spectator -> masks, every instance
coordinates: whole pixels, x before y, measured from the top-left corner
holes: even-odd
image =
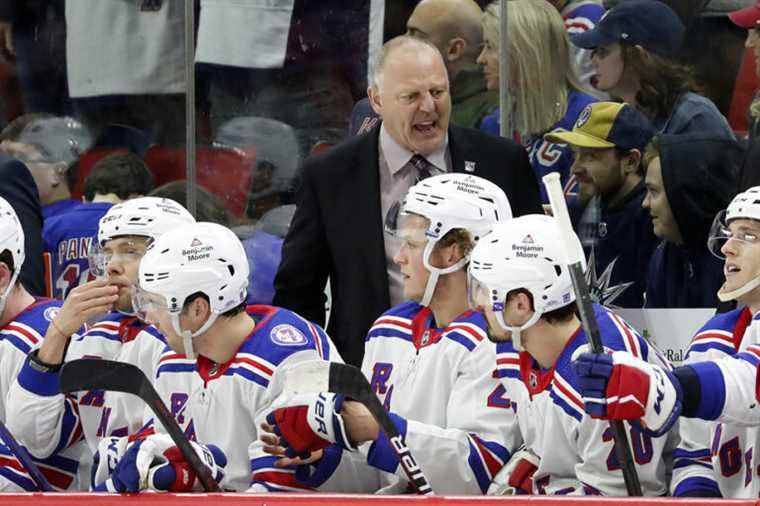
[[[45,256],[46,282],[49,296],[64,300],[71,289],[99,275],[91,272],[88,258],[93,239],[97,233],[100,220],[112,205],[133,198],[145,196],[153,187],[153,177],[144,163],[138,156],[129,153],[110,155],[98,161],[84,183],[84,203],[79,204],[68,211],[46,219],[42,230]]]
[[[249,218],[260,219],[267,211],[292,201],[296,186],[297,174],[301,159],[298,141],[295,131],[291,126],[276,120],[260,117],[236,117],[221,126],[216,134],[214,146],[220,148],[240,150],[256,161],[256,167],[253,173],[251,192],[248,197],[247,214]]]
[[[0,152],[0,197],[6,199],[17,214],[25,236],[24,246],[25,252],[25,260],[21,268],[19,279],[24,288],[36,296],[42,296],[46,294],[44,278],[42,235],[43,217],[39,196],[35,188],[35,182],[29,170],[19,161]]]
[[[543,135],[549,131],[558,128],[571,129],[580,114],[588,104],[597,100],[584,92],[572,66],[569,55],[569,44],[563,20],[553,6],[544,0],[515,0],[510,2],[508,19],[510,75],[509,95],[513,104],[509,112],[514,130],[529,153],[531,164],[539,179],[548,172],[559,172],[566,193],[575,193],[574,183],[569,176],[574,154],[567,145],[554,143],[544,140]],[[500,7],[498,2],[493,2],[486,9],[482,20],[485,44],[477,62],[483,64],[488,89],[499,89],[499,59]],[[500,135],[499,109],[482,121],[481,129],[495,135]],[[542,202],[549,203],[545,188],[541,185]]]
[[[470,129],[449,125],[451,103],[446,69],[439,51],[430,42],[402,35],[386,43],[379,56],[369,94],[371,106],[382,118],[382,122],[365,135],[356,137],[305,161],[297,211],[283,246],[282,259],[276,278],[274,304],[294,310],[311,321],[324,324],[325,284],[329,276],[333,301],[328,331],[346,362],[360,364],[364,345],[363,338],[372,323],[384,310],[402,301],[402,276],[391,259],[398,249],[396,240],[384,240],[381,223],[392,203],[396,202],[418,178],[445,172],[469,172],[493,181],[505,191],[516,215],[540,211],[538,187],[524,150],[511,141],[495,138]]]
[[[757,137],[760,136],[760,96],[756,94],[750,106],[748,113],[748,133],[747,154],[742,165],[739,181],[739,192],[760,184],[760,172],[757,168],[760,163],[760,145],[757,141]],[[736,25],[747,30],[745,44],[746,50],[751,50],[754,57],[756,71],[760,77],[760,24],[760,0],[758,3],[730,13],[728,18]]]
[[[253,228],[243,237],[239,229],[234,230],[241,239],[248,259],[250,268],[248,293],[245,301],[249,304],[265,304],[270,305],[275,294],[274,280],[282,255],[282,245],[295,212],[296,205],[283,205],[269,210],[261,218]]]
[[[555,131],[545,136],[552,142],[569,144],[576,156],[571,170],[581,186],[581,195],[592,194],[591,200],[585,206],[583,216],[575,216],[575,227],[584,246],[592,275],[593,289],[599,303],[608,306],[612,304],[619,307],[642,307],[646,281],[646,270],[657,242],[653,233],[651,220],[646,210],[641,207],[646,191],[643,178],[643,151],[655,132],[647,118],[627,104],[599,102],[586,107],[572,131]],[[578,214],[584,210],[579,204]]]
[[[110,123],[127,124],[151,133],[163,144],[178,144],[184,140],[185,125],[184,104],[185,81],[184,20],[185,15],[184,2],[147,0],[138,2],[128,1],[77,0],[66,2],[65,11],[67,33],[66,52],[68,87],[75,111],[84,118],[89,127],[98,132]]]
[[[0,0],[0,54],[6,61],[15,63],[19,79],[25,113],[44,112],[58,115],[71,114],[66,80],[66,39],[63,1],[33,0]]]
[[[195,217],[198,222],[211,222],[227,226],[231,220],[223,201],[218,197],[199,185],[195,185],[196,199],[196,206]],[[152,196],[171,199],[185,207],[187,206],[187,180],[177,180],[165,184],[155,189],[148,194]]]
[[[709,252],[706,245],[713,218],[720,210],[725,209],[735,193],[735,176],[741,152],[734,139],[719,139],[708,133],[696,133],[683,135],[663,135],[655,138],[645,151],[647,194],[642,204],[651,214],[654,232],[661,240],[651,260],[648,271],[645,306],[652,308],[712,308],[718,305],[717,291],[724,282],[723,263]]]
[[[80,122],[70,117],[43,117],[31,121],[23,129],[15,140],[4,140],[0,147],[5,152],[19,159],[27,166],[35,181],[42,206],[44,219],[63,213],[80,204],[80,202],[71,198],[71,191],[77,179],[79,157],[92,145],[93,140],[89,130]]]
[[[208,89],[212,128],[238,115],[269,117],[293,126],[298,137],[303,157],[320,141],[335,144],[345,137],[352,105],[366,93],[370,0],[354,0],[348,3],[343,0],[280,0],[274,1],[202,0],[196,57],[200,90]]]
[[[605,12],[604,6],[598,0],[547,0],[559,11],[563,19],[568,34],[582,33],[595,27]],[[591,78],[594,73],[593,66],[591,62],[591,51],[570,44],[571,59],[581,83],[586,87],[591,87]]]
[[[86,202],[108,202],[115,204],[129,199],[148,195],[154,186],[154,177],[143,160],[138,156],[132,153],[110,155],[98,161],[93,168],[91,173],[85,178],[83,189],[83,197]]]
[[[592,83],[596,88],[632,105],[649,117],[658,133],[679,134],[693,132],[709,133],[719,137],[733,139],[733,134],[726,120],[710,100],[693,92],[694,85],[688,69],[672,60],[681,45],[685,28],[675,12],[659,0],[631,0],[622,2],[611,9],[595,28],[584,33],[571,35],[572,42],[579,47],[593,50],[592,62],[597,74],[592,77]]]
[[[498,96],[496,92],[487,90],[481,73],[477,68],[476,60],[483,40],[482,28],[480,24],[481,8],[472,0],[423,0],[417,5],[406,23],[407,35],[428,40],[436,46],[444,57],[444,61],[449,77],[452,103],[451,122],[456,125],[474,128],[478,128],[485,116],[498,106]],[[366,132],[374,125],[378,117],[369,104],[368,99],[364,98],[355,105],[349,129],[351,135]]]

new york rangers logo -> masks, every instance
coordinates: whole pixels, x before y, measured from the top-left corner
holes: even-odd
[[[44,310],[43,315],[43,316],[47,321],[51,321],[57,316],[60,311],[60,307],[49,307]]]
[[[590,117],[591,113],[591,105],[587,105],[583,110],[576,121],[575,128],[580,128],[587,123]]]
[[[274,327],[270,333],[270,339],[276,344],[288,346],[296,346],[305,344],[308,342],[303,333],[293,326],[288,324],[282,324]]]

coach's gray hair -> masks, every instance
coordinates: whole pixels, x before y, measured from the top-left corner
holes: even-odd
[[[381,86],[382,74],[388,59],[395,50],[415,46],[420,49],[428,49],[433,51],[441,60],[445,68],[445,63],[437,47],[429,41],[422,39],[406,35],[400,35],[390,40],[384,44],[378,53],[372,74],[372,85],[379,90]]]

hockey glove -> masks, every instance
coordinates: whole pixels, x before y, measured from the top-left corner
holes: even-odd
[[[152,490],[178,492],[185,492],[202,489],[197,476],[168,435],[159,434],[135,441],[125,449],[106,481],[93,487],[93,491],[124,492],[138,492],[142,490]],[[224,476],[224,468],[227,462],[226,455],[215,445],[200,445],[194,442],[190,442],[193,448],[210,470],[215,480],[220,481]],[[125,437],[113,441],[119,448],[112,443],[111,448],[120,454],[119,449],[123,449]],[[114,454],[108,459],[112,461]],[[96,463],[101,461],[97,458]]]
[[[274,429],[275,433],[280,439],[280,445],[285,448],[285,454],[290,457],[300,457],[306,459],[311,452],[322,449],[333,443],[337,444],[343,448],[351,451],[356,449],[348,439],[344,422],[340,412],[345,396],[328,393],[320,393],[315,395],[298,396],[290,402],[290,406],[277,409],[267,416],[267,421]]]
[[[517,451],[512,456],[506,465],[497,473],[488,489],[487,495],[519,495],[532,494],[533,488],[533,476],[539,465],[540,459],[536,454],[523,446]]]
[[[617,351],[610,354],[581,353],[573,363],[573,367],[578,379],[578,384],[584,403],[586,412],[595,418],[640,422],[644,432],[656,438],[668,431],[678,418],[682,407],[682,395],[680,385],[675,377],[669,371],[639,359],[626,352]]]

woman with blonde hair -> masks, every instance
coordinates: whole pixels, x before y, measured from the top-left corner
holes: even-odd
[[[542,135],[557,128],[571,129],[583,110],[597,99],[585,92],[572,66],[566,29],[562,17],[547,0],[509,0],[508,5],[508,31],[509,93],[510,101],[508,115],[514,130],[513,135],[522,142],[528,151],[533,168],[539,178],[550,172],[559,171],[567,193],[572,192],[573,183],[570,171],[574,156],[569,146],[545,141]],[[477,61],[483,66],[488,89],[499,89],[499,44],[500,2],[493,2],[485,9],[482,19],[484,47]],[[483,119],[480,130],[499,135],[499,110]],[[549,202],[542,186],[543,203]]]

